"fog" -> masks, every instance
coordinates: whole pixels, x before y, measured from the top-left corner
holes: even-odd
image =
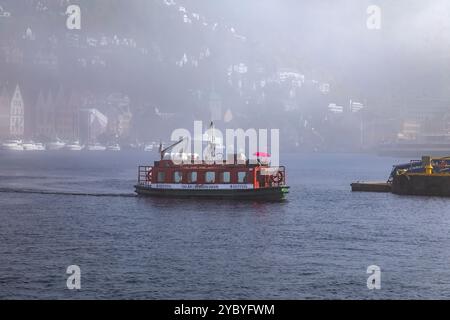
[[[0,122],[0,140],[15,138],[46,142],[55,140],[129,144],[167,140],[175,128],[192,128],[194,120],[215,121],[218,128],[280,128],[282,151],[374,151],[382,143],[395,143],[401,140],[413,142],[428,134],[447,136],[450,128],[448,113],[450,105],[450,3],[445,0],[340,0],[307,1],[281,0],[133,0],[129,1],[109,0],[70,1],[0,0]],[[11,103],[18,86],[23,102],[23,132],[11,129]],[[69,29],[67,23],[69,5],[78,5],[81,11],[80,29]],[[374,12],[367,9],[374,4],[380,10],[376,29],[367,25]],[[93,116],[96,120],[95,128],[91,128]]]

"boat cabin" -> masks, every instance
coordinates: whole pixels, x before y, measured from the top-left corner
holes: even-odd
[[[221,187],[237,189],[255,189],[285,186],[285,167],[269,167],[268,164],[258,161],[255,163],[251,163],[247,160],[243,161],[238,155],[234,155],[234,160],[232,164],[222,161],[216,161],[213,163],[208,163],[204,161],[200,163],[194,161],[195,156],[189,157],[191,159],[180,162],[178,161],[174,162],[169,156],[154,162],[154,166],[139,166],[139,184],[145,186],[156,186],[162,188],[166,185],[169,187],[173,185],[190,185],[194,188],[197,184],[203,187]]]

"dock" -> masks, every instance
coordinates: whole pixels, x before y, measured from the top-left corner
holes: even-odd
[[[383,182],[355,182],[351,184],[352,191],[355,192],[374,192],[385,193],[389,193],[393,190],[392,189],[391,183]]]
[[[446,197],[450,197],[450,157],[436,158],[429,156],[423,156],[421,160],[412,160],[408,163],[397,165],[392,170],[387,182],[356,182],[351,184],[352,191],[357,192],[390,192],[399,195],[437,196]]]

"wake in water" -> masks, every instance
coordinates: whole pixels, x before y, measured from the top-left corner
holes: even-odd
[[[10,188],[0,188],[0,193],[15,193],[34,194],[53,195],[76,196],[80,196],[103,197],[136,197],[136,194],[132,193],[102,193],[80,192],[64,191],[42,190],[32,189]]]

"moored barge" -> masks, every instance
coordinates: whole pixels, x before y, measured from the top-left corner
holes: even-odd
[[[391,174],[390,180],[392,184],[392,191],[394,194],[405,195],[439,196],[450,197],[450,157],[438,158],[433,158],[429,156],[424,156],[421,160],[413,161],[409,164],[396,166]]]
[[[391,192],[398,195],[440,196],[445,197],[450,197],[450,157],[436,158],[428,156],[423,156],[421,160],[411,160],[410,163],[395,165],[387,182],[377,182],[373,183],[367,182],[356,182],[351,184],[352,191],[367,192]]]

